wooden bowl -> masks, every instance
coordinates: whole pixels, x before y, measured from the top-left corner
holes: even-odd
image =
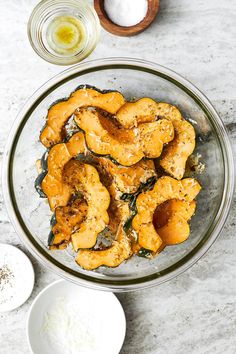
[[[159,0],[147,0],[148,2],[148,7],[146,15],[142,21],[137,24],[133,26],[127,27],[117,25],[112,22],[109,18],[105,11],[104,6],[104,0],[94,0],[94,6],[100,20],[101,24],[105,30],[115,35],[122,36],[131,36],[136,35],[142,32],[143,31],[152,23],[156,16],[159,8]],[[135,0],[134,3],[135,5]]]

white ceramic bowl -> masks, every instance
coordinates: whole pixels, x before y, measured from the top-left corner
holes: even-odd
[[[10,311],[17,308],[23,304],[27,300],[31,294],[33,289],[35,276],[33,267],[29,259],[21,250],[16,247],[9,244],[0,243],[0,269],[3,269],[5,265],[6,265],[11,273],[9,281],[3,279],[0,283],[0,312]]]
[[[51,284],[41,291],[32,304],[29,313],[27,323],[27,337],[32,353],[37,354],[74,354],[78,353],[95,354],[118,354],[122,346],[125,337],[126,329],[126,321],[123,309],[119,301],[113,293],[103,292],[96,290],[90,290],[71,283],[64,280],[60,280]],[[89,339],[90,335],[88,331],[84,330],[85,325],[84,316],[91,318],[92,326],[96,329],[96,333],[92,332],[91,340],[95,334],[94,348],[89,350],[87,343],[81,343],[77,350],[73,350],[73,344],[70,344],[72,339],[70,335],[66,336],[66,345],[59,345],[55,338],[66,333],[65,330],[62,334],[65,320],[68,324],[66,328],[72,324],[64,309],[68,309],[71,314],[71,310],[76,314],[76,318],[79,319],[78,328],[83,322],[84,325],[80,332],[78,329],[78,336]],[[55,312],[60,312],[59,316],[61,320],[58,324],[54,322]],[[53,336],[48,332],[53,329]],[[81,338],[77,338],[79,343]],[[62,306],[57,307],[60,303]]]

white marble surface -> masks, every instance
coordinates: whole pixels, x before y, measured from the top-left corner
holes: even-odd
[[[236,226],[236,203],[234,203],[228,220],[218,240],[204,258],[188,271],[174,280],[159,287],[144,291],[117,295],[125,308],[127,318],[127,335],[121,354],[234,354],[236,350],[236,240],[235,236]],[[161,8],[157,20],[146,32],[134,38],[119,38],[103,32],[100,44],[90,58],[100,58],[106,56],[130,56],[152,60],[175,70],[190,80],[206,94],[213,103],[227,126],[233,143],[236,143],[236,47],[235,43],[236,33],[236,0],[161,0]],[[53,75],[59,72],[61,68],[42,61],[31,49],[26,36],[26,25],[28,16],[36,1],[26,0],[0,0],[0,103],[0,153],[1,157],[9,130],[18,110],[35,89]],[[42,288],[58,277],[48,271],[29,255],[34,265],[36,276],[36,284],[32,295],[28,302],[18,309],[10,313],[0,315],[0,354],[28,354],[29,350],[26,342],[25,327],[26,315],[32,301]],[[0,195],[0,242],[7,242],[17,245],[25,251],[10,223]]]

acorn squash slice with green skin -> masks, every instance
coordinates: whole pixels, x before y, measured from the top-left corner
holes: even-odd
[[[108,158],[93,156],[86,151],[85,141],[83,132],[80,132],[73,135],[67,143],[58,144],[51,148],[48,154],[47,160],[48,170],[41,184],[42,191],[48,198],[51,210],[53,210],[59,206],[66,206],[70,199],[72,192],[69,186],[63,182],[62,174],[65,164],[73,158],[79,157],[79,161],[87,162],[88,161],[98,169],[98,172],[105,176],[104,181],[109,184],[112,184],[113,194],[114,198],[119,198],[124,193],[134,193],[139,187],[140,183],[145,182],[148,178],[156,175],[154,163],[152,160],[141,160],[135,166],[127,167],[117,165]]]
[[[160,236],[162,240],[165,245],[173,245],[178,244],[185,241],[189,237],[190,233],[190,227],[188,222],[194,214],[196,207],[196,203],[194,200],[190,202],[185,201],[181,200],[174,199],[167,201],[158,206],[154,214],[153,221],[154,226],[157,232]]]
[[[67,206],[57,207],[55,211],[55,217],[56,223],[52,228],[52,232],[53,236],[49,242],[49,249],[57,249],[66,248],[71,240],[71,235],[75,230],[79,228],[80,224],[82,223],[86,216],[88,207],[86,201],[80,198],[74,200]]]
[[[103,92],[93,88],[88,88],[84,87],[79,89],[72,93],[70,97],[66,100],[59,102],[50,107],[48,111],[46,125],[40,135],[40,140],[44,146],[48,148],[62,141],[62,137],[61,133],[63,128],[67,121],[78,108],[83,107],[96,107],[104,110],[114,115],[118,110],[125,102],[124,97],[118,92]]]
[[[108,158],[104,157],[97,157],[98,169],[99,173],[104,174],[104,178],[109,182],[110,179],[110,192],[114,198],[118,199],[124,194],[131,194],[136,193],[142,183],[146,183],[151,177],[157,176],[153,160],[143,160],[143,159],[134,165],[129,167],[118,165],[113,162]],[[113,185],[113,190],[111,189]]]
[[[114,267],[118,266],[132,255],[132,252],[129,239],[125,232],[124,232],[122,224],[121,224],[118,231],[118,235],[117,239],[113,243],[113,244],[110,248],[103,250],[79,250],[76,258],[76,262],[83,268],[87,270],[92,270],[97,268],[101,266]]]
[[[171,177],[165,176],[158,179],[152,190],[139,194],[136,201],[136,208],[137,212],[132,221],[132,228],[136,231],[138,238],[138,242],[142,248],[155,252],[159,249],[163,242],[160,236],[153,225],[153,216],[156,209],[159,205],[171,199],[176,199],[188,202],[193,201],[200,191],[201,187],[197,181],[192,178],[188,178],[178,181]]]
[[[160,160],[160,164],[168,174],[179,180],[183,178],[188,157],[193,153],[195,146],[195,131],[192,125],[188,121],[184,120],[179,110],[174,106],[170,104],[161,102],[158,103],[150,98],[142,98],[135,102],[126,102],[119,110],[116,115],[118,122],[126,128],[131,128],[136,126],[141,123],[152,122],[158,119],[162,118],[170,120],[173,124],[175,131],[175,136],[173,141],[164,148],[163,155]]]
[[[47,163],[48,171],[41,184],[42,190],[48,199],[51,210],[53,210],[59,206],[66,206],[68,203],[71,196],[71,188],[67,184],[63,183],[62,175],[65,164],[80,153],[84,153],[86,149],[84,135],[81,131],[73,135],[67,143],[58,144],[51,148],[48,154]]]
[[[99,155],[109,155],[120,164],[124,166],[132,166],[144,157],[151,158],[157,158],[162,154],[163,145],[169,143],[174,137],[174,129],[172,123],[168,120],[165,119],[154,122],[141,124],[136,128],[130,129],[125,129],[117,125],[115,121],[104,116],[99,112],[86,109],[81,109],[80,111],[75,113],[75,121],[77,124],[85,133],[86,144],[91,151]]]
[[[130,240],[128,236],[125,232],[123,226],[124,220],[126,220],[129,214],[129,209],[127,203],[114,201],[112,206],[115,210],[113,214],[114,218],[111,217],[111,223],[118,222],[118,226],[116,234],[116,238],[113,242],[112,246],[106,249],[102,250],[79,250],[76,258],[76,262],[83,268],[87,270],[92,270],[102,266],[112,267],[116,267],[126,260],[131,257],[132,253],[131,244]]]
[[[164,148],[162,156],[160,162],[160,166],[169,174],[173,177],[179,180],[183,178],[185,171],[186,164],[187,160],[194,150],[195,146],[195,140],[196,136],[195,131],[192,125],[187,121],[183,118],[180,112],[176,107],[166,103],[159,103],[158,106],[159,107],[158,114],[159,117],[169,119],[173,124],[175,131],[175,136],[173,140],[169,145]]]
[[[83,164],[75,160],[71,160],[65,165],[63,173],[63,180],[73,191],[82,193],[88,205],[87,213],[84,221],[80,225],[79,229],[71,235],[74,250],[76,251],[80,248],[90,248],[94,246],[96,242],[97,236],[109,223],[109,218],[107,210],[110,203],[110,194],[100,181],[99,175],[95,167],[88,164]]]

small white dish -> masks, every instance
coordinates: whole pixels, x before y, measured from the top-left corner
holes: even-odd
[[[35,279],[33,267],[28,257],[19,249],[13,245],[0,243],[0,312],[4,312],[13,310],[20,306],[28,299],[32,292],[34,284],[34,279]]]
[[[64,280],[59,280],[49,285],[40,292],[33,302],[29,311],[27,322],[27,337],[31,351],[35,354],[75,354],[79,353],[94,354],[118,354],[123,344],[126,331],[126,321],[123,309],[119,301],[113,293],[103,292],[84,288]]]

